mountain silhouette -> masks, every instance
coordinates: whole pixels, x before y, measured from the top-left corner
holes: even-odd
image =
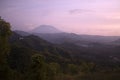
[[[32,32],[35,33],[61,33],[63,32],[59,30],[53,26],[49,25],[41,25],[38,27],[33,29]]]

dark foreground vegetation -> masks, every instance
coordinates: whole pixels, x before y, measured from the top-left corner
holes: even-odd
[[[105,61],[108,59],[106,59],[102,61],[97,61],[87,60],[80,58],[73,57],[73,56],[69,50],[52,44],[38,37],[33,35],[27,36],[24,37],[10,30],[10,24],[4,20],[0,18],[0,80],[120,80],[120,64],[119,62],[109,61]]]

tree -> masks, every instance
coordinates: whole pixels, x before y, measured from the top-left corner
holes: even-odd
[[[32,62],[31,67],[27,74],[27,80],[46,80],[46,65],[44,61],[44,59],[41,55],[37,54],[36,54],[32,56]]]
[[[11,33],[10,26],[11,28],[10,24],[2,19],[1,18],[0,16],[0,64],[6,62],[6,59],[5,61],[6,58],[5,59],[7,52],[8,54],[9,52],[8,39]]]
[[[79,67],[77,65],[73,64],[68,64],[68,72],[73,75],[76,74],[78,74],[79,70]]]
[[[8,53],[9,53],[10,50],[8,42],[8,39],[11,33],[10,27],[11,27],[9,23],[2,19],[1,18],[0,16],[0,80],[9,80],[9,77],[8,77],[10,74],[10,70],[8,65],[7,64],[7,58],[6,58]]]
[[[60,80],[61,71],[60,70],[60,65],[57,63],[51,62],[53,63],[49,63],[48,65],[47,72],[47,77],[50,78],[46,80],[57,80],[58,77],[58,75]]]

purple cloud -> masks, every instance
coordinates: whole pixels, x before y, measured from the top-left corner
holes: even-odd
[[[85,13],[89,13],[94,12],[94,11],[87,9],[72,9],[74,10],[70,10],[69,13],[72,14],[78,14]]]

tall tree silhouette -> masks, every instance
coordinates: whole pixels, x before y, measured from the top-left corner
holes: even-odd
[[[9,53],[10,50],[8,42],[8,39],[11,33],[10,27],[11,27],[9,23],[2,19],[1,18],[0,16],[0,80],[10,80],[8,79],[9,77],[8,76],[10,72],[9,73],[10,70],[7,64],[7,58],[6,58],[8,53]]]

